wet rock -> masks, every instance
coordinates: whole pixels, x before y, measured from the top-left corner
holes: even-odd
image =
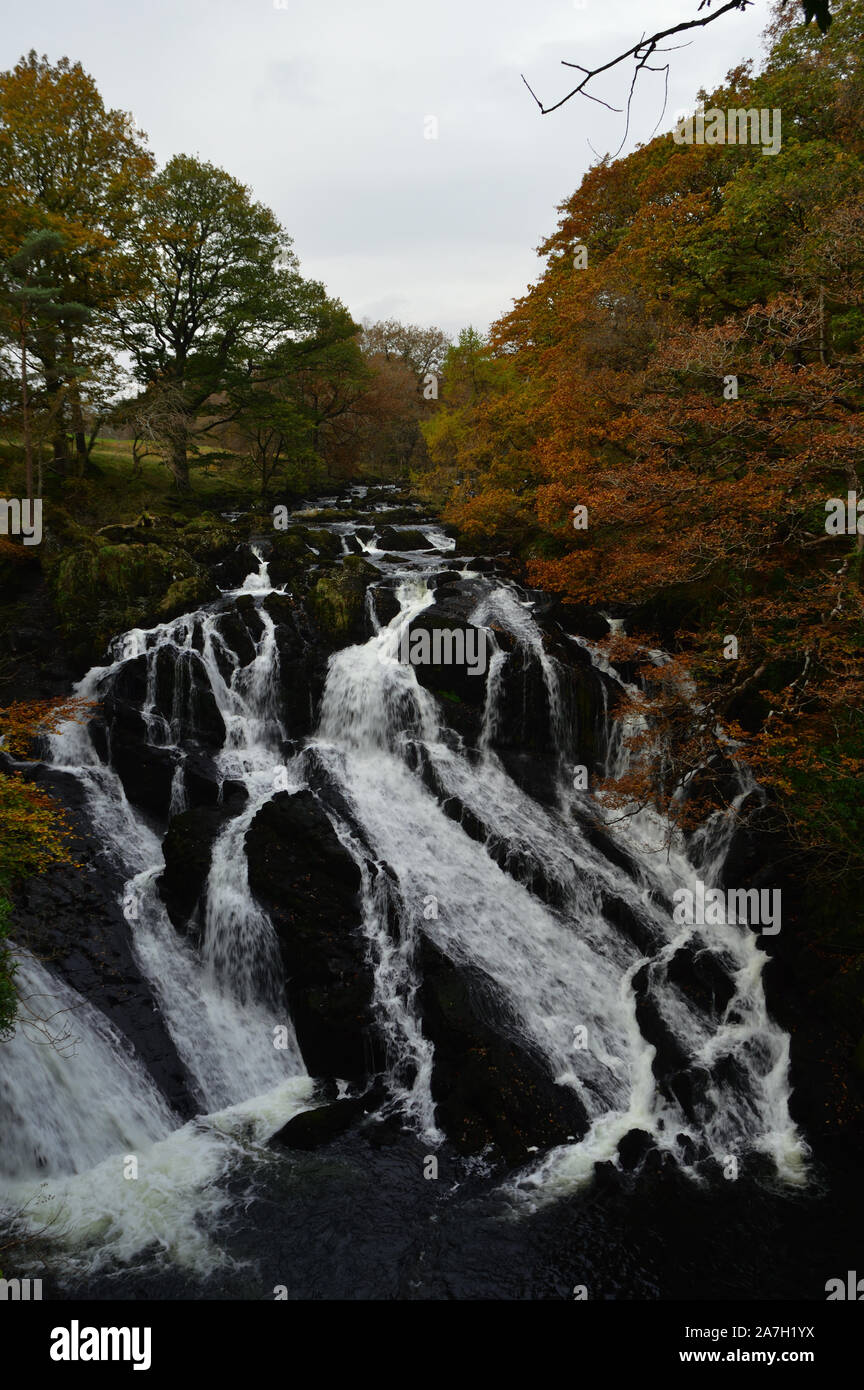
[[[204,753],[191,752],[186,755],[183,764],[183,779],[187,805],[190,809],[207,806],[215,806],[220,800],[222,776],[214,761]]]
[[[604,894],[603,905],[604,916],[633,942],[641,953],[646,955],[653,954],[659,943],[659,933],[652,923],[622,898]]]
[[[220,748],[224,743],[226,731],[223,719],[210,685],[205,666],[197,652],[168,645],[160,648],[156,658],[155,701],[157,710],[170,725],[176,740],[191,739],[213,748]]]
[[[698,1011],[720,1017],[735,994],[735,987],[723,965],[716,955],[706,949],[696,949],[691,942],[677,950],[667,967],[667,979],[678,987]]]
[[[470,706],[482,707],[485,702],[490,646],[485,631],[453,615],[435,604],[420,613],[410,622],[407,649],[418,683],[435,692],[451,696]]]
[[[315,529],[309,528],[307,532],[307,541],[318,553],[320,559],[335,561],[342,556],[341,538],[335,533],[325,529]]]
[[[653,1075],[659,1080],[664,1080],[687,1067],[689,1060],[688,1055],[661,1011],[659,1004],[651,990],[652,980],[651,967],[647,965],[641,968],[633,978],[633,990],[636,997],[636,1019],[643,1037],[656,1049],[652,1064]]]
[[[632,858],[615,839],[613,835],[597,820],[580,820],[582,831],[587,841],[607,859],[625,872],[629,877],[638,882],[639,878],[638,868]]]
[[[145,702],[147,691],[147,656],[142,654],[121,664],[111,679],[100,683],[99,691],[106,691],[117,700],[139,705]]]
[[[360,1081],[366,1077],[371,1056],[372,998],[373,978],[361,925],[360,870],[338,839],[324,810],[311,792],[279,793],[256,814],[245,837],[250,889],[268,913],[276,931],[286,975],[288,1001],[304,1061],[312,1074]]]
[[[409,528],[398,530],[391,526],[385,525],[378,533],[376,544],[377,550],[403,552],[419,550],[429,550],[434,548],[431,541],[419,530]]]
[[[655,1143],[653,1135],[641,1129],[632,1129],[618,1143],[617,1150],[622,1169],[626,1171],[633,1171],[641,1165],[650,1151],[654,1149]]]
[[[218,615],[215,626],[219,641],[237,659],[237,663],[242,667],[251,663],[255,656],[255,644],[241,615],[235,607]],[[229,679],[235,666],[231,661],[224,663],[220,662],[220,670],[224,679]]]
[[[366,635],[365,608],[365,594],[370,582],[379,578],[377,568],[361,557],[352,555],[346,557],[339,568],[320,577],[309,595],[309,610],[318,627],[338,647],[362,641]]]
[[[478,971],[456,965],[425,936],[418,953],[422,982],[418,995],[424,1033],[434,1044],[432,1090],[438,1122],[460,1153],[481,1153],[490,1143],[511,1164],[525,1163],[530,1147],[545,1147],[566,1142],[569,1136],[582,1137],[587,1129],[587,1117],[579,1099],[571,1089],[556,1085],[545,1064],[507,1033],[501,1008]]]
[[[249,574],[257,573],[261,563],[247,542],[236,546],[232,552],[213,569],[213,579],[220,590],[230,590],[240,588]]]
[[[140,970],[131,949],[129,925],[120,906],[124,879],[106,860],[103,840],[91,833],[87,800],[83,785],[72,775],[45,766],[23,769],[24,780],[36,782],[64,805],[76,835],[69,847],[76,865],[56,865],[30,880],[16,893],[14,904],[15,940],[42,959],[84,998],[93,1001],[125,1037],[179,1117],[185,1119],[195,1113],[194,1088],[165,1025],[150,983]]]
[[[300,1113],[287,1122],[270,1140],[271,1146],[311,1152],[326,1145],[355,1126],[363,1122],[374,1110],[383,1098],[379,1092],[358,1097],[347,1097]]]
[[[393,588],[385,584],[376,584],[371,591],[371,601],[380,627],[384,628],[400,613],[400,605]]]
[[[196,611],[219,597],[219,589],[212,577],[206,574],[179,579],[172,583],[156,610],[160,621],[168,621],[175,617]]]
[[[112,727],[110,739],[111,762],[122,783],[127,797],[132,804],[160,821],[166,820],[169,814],[173,776],[181,755],[176,750],[150,745],[116,724]]]
[[[162,844],[165,867],[157,882],[158,891],[174,927],[182,933],[192,930],[197,936],[203,921],[203,898],[211,863],[213,843],[226,818],[222,807],[203,806],[180,813],[172,818]]]

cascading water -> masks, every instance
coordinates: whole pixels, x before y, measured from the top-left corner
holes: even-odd
[[[590,798],[566,781],[575,748],[557,662],[547,650],[529,598],[510,583],[461,571],[478,588],[469,621],[502,634],[540,669],[557,765],[550,764],[551,794],[542,805],[515,782],[495,750],[507,653],[492,637],[480,738],[471,752],[445,725],[437,701],[399,654],[407,629],[435,600],[429,581],[441,563],[428,555],[378,563],[393,585],[398,612],[386,623],[367,596],[368,640],[331,656],[315,735],[287,754],[278,701],[279,661],[267,561],[257,552],[258,567],[230,595],[254,606],[257,627],[250,658],[242,662],[220,629],[221,608],[187,615],[149,631],[133,630],[114,642],[112,665],[89,672],[77,693],[96,700],[139,658],[147,668],[142,708],[151,744],[177,759],[169,796],[172,816],[186,806],[184,729],[210,696],[225,736],[212,758],[222,785],[242,788],[246,804],[215,835],[198,942],[175,931],[156,888],[163,853],[152,823],[130,806],[117,773],[101,759],[85,726],[69,725],[52,742],[52,762],[80,780],[91,825],[126,882],[121,898],[136,960],[152,989],[203,1116],[182,1127],[136,1058],[98,1011],[22,952],[29,990],[60,997],[82,1038],[72,1060],[31,1048],[21,1028],[5,1054],[0,1105],[15,1134],[0,1160],[5,1205],[19,1211],[51,1175],[70,1249],[89,1248],[99,1230],[115,1259],[130,1261],[155,1242],[180,1262],[204,1269],[219,1256],[201,1226],[216,1223],[228,1199],[214,1181],[294,1114],[312,1104],[312,1087],[283,1004],[277,935],[249,889],[244,840],[254,817],[274,794],[274,770],[288,767],[283,789],[302,789],[313,756],[343,800],[351,821],[327,802],[330,823],[361,872],[361,925],[374,978],[374,1010],[384,1049],[390,1108],[432,1148],[443,1141],[432,1093],[433,1051],[418,1004],[417,949],[424,936],[453,963],[478,971],[496,996],[504,1029],[541,1060],[558,1086],[573,1093],[586,1116],[586,1130],[510,1180],[510,1195],[529,1207],[579,1187],[631,1129],[642,1129],[682,1163],[681,1136],[719,1156],[764,1151],[787,1181],[801,1181],[804,1151],[788,1114],[788,1039],[767,1015],[761,981],[764,956],[746,926],[715,926],[710,942],[671,919],[674,889],[716,879],[728,846],[730,818],[718,816],[698,836],[699,867],[678,847],[669,848],[666,822],[647,810],[626,820],[617,832],[635,870],[624,874],[587,830]],[[698,1123],[653,1076],[654,1047],[642,1034],[635,981],[648,969],[655,1008],[690,1060],[709,1077]],[[731,979],[731,997],[717,1019],[705,1015],[665,978],[666,965],[685,947],[717,956]],[[650,952],[617,927],[606,909],[611,898],[625,906],[654,944]],[[626,730],[612,726],[606,739],[611,768],[624,766]],[[138,1154],[147,1182],[123,1184],[121,1155]],[[169,710],[159,692],[166,652],[176,673]],[[450,798],[482,829],[471,835],[443,809]],[[600,652],[576,638],[610,684],[621,680]],[[439,552],[453,545],[439,531],[425,528]],[[734,1058],[735,1076],[724,1081],[718,1062]]]

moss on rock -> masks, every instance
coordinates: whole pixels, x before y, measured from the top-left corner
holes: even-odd
[[[349,640],[362,638],[365,594],[369,583],[379,575],[376,568],[359,556],[346,556],[341,568],[320,576],[310,594],[309,605],[313,618],[324,633],[340,644],[344,644]]]

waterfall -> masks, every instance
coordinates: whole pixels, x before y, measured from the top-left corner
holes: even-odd
[[[471,750],[448,726],[438,701],[399,654],[408,627],[436,598],[429,581],[443,561],[433,556],[377,563],[394,585],[398,613],[380,622],[370,588],[366,598],[368,640],[331,654],[315,732],[299,753],[279,719],[280,661],[267,559],[256,550],[257,568],[219,604],[115,639],[109,664],[89,671],[75,693],[96,700],[143,662],[142,712],[151,744],[175,758],[168,811],[178,816],[188,804],[185,771],[191,745],[185,733],[210,698],[225,734],[211,756],[222,795],[229,783],[245,795],[215,832],[198,941],[174,929],[157,888],[164,856],[153,820],[130,805],[117,771],[101,759],[87,726],[71,723],[50,740],[50,762],[79,779],[88,820],[107,860],[123,879],[121,903],[135,960],[150,986],[201,1113],[181,1125],[136,1055],[94,1004],[81,999],[48,968],[21,951],[21,979],[28,994],[53,997],[78,1039],[71,1051],[36,1045],[21,1023],[3,1055],[0,1114],[6,1120],[0,1190],[6,1211],[21,1210],[52,1180],[49,1204],[74,1260],[108,1259],[133,1260],[153,1241],[179,1263],[205,1271],[222,1257],[210,1237],[229,1201],[215,1179],[251,1157],[285,1120],[312,1104],[312,1088],[284,1002],[284,982],[275,929],[250,892],[244,841],[254,818],[275,792],[274,772],[287,764],[290,790],[304,789],[313,759],[337,795],[322,801],[337,837],[360,871],[359,924],[374,982],[373,1005],[389,1096],[385,1107],[432,1147],[444,1143],[431,1088],[436,1052],[423,1027],[418,956],[424,937],[454,965],[475,971],[493,994],[502,1029],[541,1062],[562,1092],[572,1092],[587,1117],[587,1132],[548,1152],[507,1180],[510,1198],[527,1209],[579,1189],[631,1129],[641,1129],[686,1169],[682,1138],[717,1156],[767,1153],[784,1179],[801,1182],[805,1150],[788,1113],[788,1038],[767,1015],[761,977],[765,956],[748,927],[726,922],[710,930],[675,924],[670,907],[675,889],[718,880],[732,832],[731,814],[716,814],[686,848],[668,844],[668,824],[654,812],[643,810],[612,831],[633,869],[626,872],[590,830],[586,793],[566,788],[561,774],[576,739],[558,660],[549,653],[530,598],[514,584],[461,569],[463,581],[474,586],[469,621],[488,632],[491,652],[479,737]],[[496,750],[509,659],[493,632],[501,630],[541,674],[554,756],[546,762],[552,795],[542,805],[513,781]],[[639,1027],[640,993],[646,983],[657,1015],[694,1066],[709,1076],[698,1119],[654,1075],[655,1048]],[[730,979],[730,1000],[715,1018],[703,1012],[666,975],[682,948],[708,954]],[[255,614],[243,662],[224,635],[223,618],[239,600]],[[607,743],[607,772],[622,773],[635,712],[612,723]],[[605,681],[624,685],[600,649],[575,637]],[[641,931],[628,935],[609,913],[619,903]],[[123,1181],[123,1155],[139,1156],[142,1179]],[[422,526],[440,556],[454,546],[436,527]],[[169,709],[162,687],[166,662],[174,674]],[[444,807],[458,805],[472,833]],[[738,804],[755,786],[744,773]]]

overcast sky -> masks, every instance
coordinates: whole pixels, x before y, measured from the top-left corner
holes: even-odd
[[[13,7],[7,1],[0,38],[0,67],[10,68],[26,50],[79,61],[95,78],[107,105],[132,111],[161,163],[175,153],[192,153],[227,169],[273,209],[292,235],[304,274],[321,280],[359,318],[393,317],[456,331],[470,323],[484,331],[539,274],[536,247],[557,223],[556,206],[573,191],[595,157],[619,147],[625,119],[579,97],[556,113],[541,117],[519,76],[521,72],[548,105],[576,84],[561,58],[595,67],[633,44],[646,26],[665,27],[696,15],[697,0],[279,0],[204,0],[45,0]],[[758,0],[750,11],[723,17],[671,57],[669,102],[661,129],[671,129],[677,109],[692,108],[697,89],[714,85],[744,56],[759,58],[769,0]],[[645,73],[631,121],[631,147],[650,138],[663,106],[663,77]],[[606,75],[593,89],[614,105],[623,105],[631,74],[623,68]],[[437,139],[425,138],[431,116],[437,120]]]

